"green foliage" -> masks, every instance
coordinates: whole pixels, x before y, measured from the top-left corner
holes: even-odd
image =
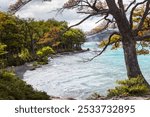
[[[50,99],[48,95],[44,92],[37,91],[33,89],[30,85],[28,85],[23,81],[17,77],[16,76],[14,73],[6,71],[1,71],[0,74],[0,99],[4,99],[5,100],[9,99],[18,100],[42,100],[40,99],[46,100]]]
[[[46,21],[35,21],[34,19],[30,19],[24,20],[26,19],[20,19],[14,16],[10,15],[6,13],[0,12],[0,35],[1,33],[0,42],[0,55],[4,54],[7,52],[7,55],[5,55],[7,65],[8,66],[12,66],[21,65],[28,61],[37,60],[37,57],[43,59],[40,61],[47,63],[47,56],[54,53],[54,49],[56,53],[57,52],[70,51],[79,50],[81,49],[81,45],[85,40],[85,36],[83,32],[81,30],[77,29],[71,29],[64,34],[64,35],[60,33],[64,32],[68,27],[68,24],[65,22],[60,22],[53,19],[50,19]],[[5,56],[0,56],[0,59],[1,63],[4,63],[4,59],[3,62],[1,58]]]
[[[110,49],[115,49],[119,48],[121,44],[120,45],[121,36],[119,35],[114,34],[110,39],[110,43],[109,40],[104,40],[100,43],[99,47],[101,48],[107,45],[109,41],[109,45],[112,45],[112,48]]]
[[[38,65],[43,65],[48,64],[48,57],[43,57],[37,60]]]
[[[7,45],[0,43],[0,55],[2,55],[6,53],[5,49],[7,46]]]
[[[51,47],[47,46],[45,47],[44,47],[36,52],[36,54],[37,54],[39,58],[37,62],[38,62],[39,65],[43,65],[48,64],[48,56],[50,56],[50,55],[55,53],[53,49]]]
[[[64,47],[68,50],[81,50],[81,45],[85,40],[85,38],[83,32],[77,29],[72,29],[63,34],[63,43],[62,43]]]
[[[138,28],[139,24],[143,17],[144,13],[145,5],[138,7],[133,11],[132,18],[133,25],[132,29],[135,30]],[[137,54],[140,55],[145,55],[150,54],[150,48],[149,50],[150,42],[150,38],[147,38],[141,41],[136,41],[136,45],[137,45],[136,47],[140,47],[140,51],[139,48],[137,48]],[[144,20],[143,24],[141,28],[142,29],[138,31],[136,35],[138,37],[142,37],[150,34],[150,24],[149,26],[150,21],[150,17],[146,17]],[[122,44],[121,43],[121,36],[119,35],[114,34],[111,38],[110,40],[110,44],[108,45],[112,45],[111,48],[112,46],[111,50],[119,48]],[[99,46],[100,47],[102,48],[103,47],[107,45],[109,40],[108,39],[101,41],[101,42]],[[99,30],[100,27],[96,27],[98,28],[94,29],[94,33],[98,31],[96,30]]]
[[[5,65],[5,60],[2,58],[1,57],[5,55],[7,52],[6,53],[5,48],[8,46],[6,45],[5,45],[1,43],[0,44],[0,68],[4,67]]]
[[[47,46],[45,47],[44,47],[36,52],[36,53],[39,57],[43,57],[48,56],[55,53],[53,49],[51,47]]]
[[[115,87],[115,89],[112,89],[108,90],[108,97],[119,96],[141,96],[145,94],[149,93],[150,89],[149,88],[144,82],[142,78],[132,78],[127,80],[117,81],[117,82],[120,86]]]
[[[36,21],[33,19],[21,19],[15,16],[2,12],[0,12],[0,95],[0,99],[49,99],[48,95],[42,92],[34,91],[32,87],[21,80],[12,73],[6,71],[2,71],[1,68],[2,69],[8,66],[16,66],[24,64],[26,62],[34,61],[37,60],[37,62],[32,66],[38,67],[39,63],[40,65],[47,64],[48,62],[48,57],[56,52],[61,52],[71,50],[76,50],[81,49],[81,43],[83,43],[85,39],[85,36],[83,32],[77,29],[71,29],[71,30],[67,32],[66,36],[65,37],[62,33],[61,35],[59,34],[63,32],[68,28],[68,24],[65,22],[60,22],[53,19],[52,19],[45,21]]]
[[[30,58],[31,57],[29,52],[27,48],[23,48],[21,51],[21,54],[20,52],[18,56],[24,61],[28,61]]]

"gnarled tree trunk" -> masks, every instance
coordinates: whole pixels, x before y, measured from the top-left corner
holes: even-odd
[[[125,62],[127,71],[127,74],[129,79],[131,78],[135,78],[139,77],[142,78],[145,84],[149,85],[142,74],[141,70],[139,66],[137,56],[136,49],[135,45],[136,47],[136,42],[132,33],[132,28],[131,28],[126,16],[126,14],[122,11],[123,10],[118,8],[115,2],[111,2],[114,0],[106,0],[111,12],[111,13],[115,19],[118,26],[118,28],[122,38],[122,42],[124,53]]]
[[[135,78],[139,77],[143,79],[144,83],[148,86],[149,86],[148,82],[146,81],[143,75],[139,66],[137,56],[135,44],[134,37],[128,35],[130,34],[126,33],[124,37],[125,38],[127,39],[128,38],[132,41],[128,41],[124,40],[122,41],[124,53],[125,63],[126,64],[127,74],[129,79],[131,78]]]

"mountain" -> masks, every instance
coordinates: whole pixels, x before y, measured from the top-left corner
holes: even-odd
[[[111,35],[113,31],[114,33],[114,30],[105,30],[105,31],[95,34],[91,35],[87,35],[86,39],[88,40],[86,41],[101,41],[108,38],[110,34]]]

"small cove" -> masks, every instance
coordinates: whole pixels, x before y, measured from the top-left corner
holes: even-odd
[[[78,99],[86,99],[87,97],[95,92],[99,93],[102,95],[106,95],[108,89],[113,88],[116,86],[116,80],[121,80],[126,78],[126,71],[125,67],[123,54],[122,49],[113,50],[107,49],[105,53],[91,61],[87,62],[83,62],[86,60],[93,57],[100,50],[98,47],[98,42],[85,42],[82,46],[83,50],[84,49],[90,48],[90,51],[80,53],[65,55],[61,55],[53,59],[50,59],[49,64],[42,66],[42,67],[32,71],[26,71],[24,75],[24,79],[23,80],[30,84],[36,89],[47,92],[50,95],[66,98],[70,97]],[[140,55],[142,56],[138,56],[140,66],[145,77],[148,82],[150,83],[150,68],[149,70],[150,64],[150,55]]]

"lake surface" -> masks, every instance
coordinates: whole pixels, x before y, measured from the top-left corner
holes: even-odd
[[[126,71],[125,67],[123,54],[122,49],[113,50],[107,49],[105,53],[104,53],[100,56],[94,59],[93,61],[85,62],[87,59],[91,58],[99,52],[96,52],[101,50],[98,47],[98,42],[85,42],[82,47],[83,49],[90,48],[90,51],[81,53],[66,55],[61,55],[49,61],[49,64],[36,69],[37,70],[31,71],[27,71],[24,75],[24,81],[25,81],[29,84],[30,84],[36,89],[47,92],[50,95],[62,97],[66,98],[68,97],[72,97],[78,99],[85,99],[95,92],[99,93],[102,95],[106,95],[108,89],[113,88],[116,86],[116,80],[126,79]],[[148,82],[150,83],[150,55],[143,55],[138,57],[140,66],[145,77]]]

